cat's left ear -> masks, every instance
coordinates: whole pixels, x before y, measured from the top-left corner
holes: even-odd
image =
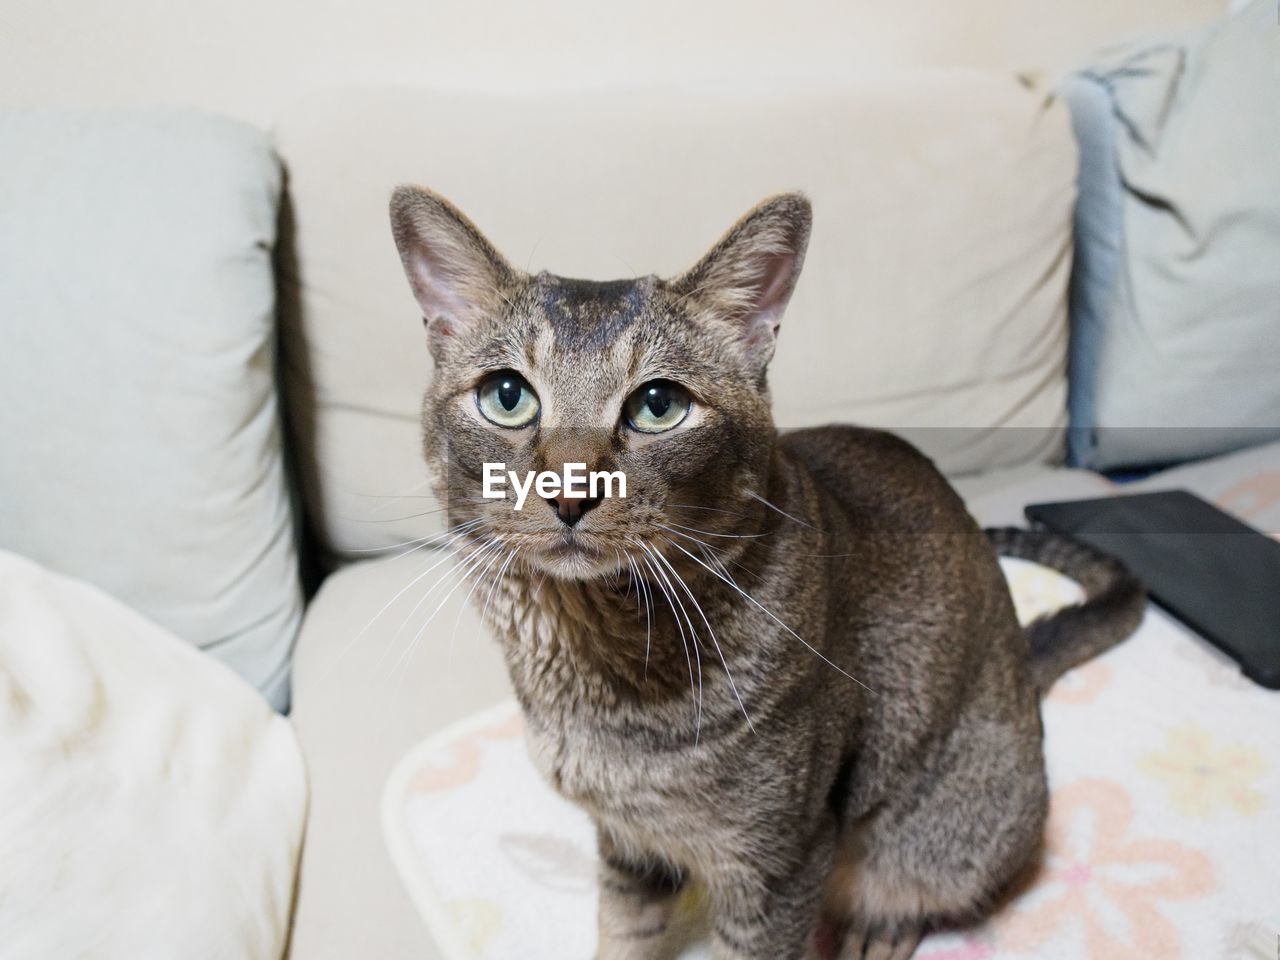
[[[693,268],[670,284],[676,294],[685,297],[696,312],[710,322],[729,325],[750,361],[763,370],[773,355],[778,328],[802,268],[813,218],[809,200],[799,192],[779,195],[765,200],[741,218]]]
[[[419,186],[398,186],[390,201],[392,231],[408,280],[424,315],[431,352],[439,359],[459,335],[485,317],[499,311],[507,293],[516,282],[517,274],[467,217],[440,195]]]

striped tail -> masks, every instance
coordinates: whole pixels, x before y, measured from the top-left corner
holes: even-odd
[[[999,555],[1030,561],[1056,570],[1079,583],[1085,592],[1084,602],[1036,619],[1025,628],[1030,644],[1030,661],[1034,682],[1043,693],[1068,670],[1108,650],[1134,632],[1141,621],[1146,601],[1145,587],[1122,562],[1066,535],[1010,527],[986,529],[985,533]]]

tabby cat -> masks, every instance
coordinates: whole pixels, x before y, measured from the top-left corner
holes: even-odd
[[[1048,809],[1039,700],[1059,673],[1115,644],[1136,627],[1145,601],[1141,585],[1118,563],[1065,539],[1013,530],[983,532],[930,461],[893,434],[844,425],[777,433],[765,373],[810,237],[811,206],[802,194],[777,195],[748,212],[692,269],[677,278],[593,282],[516,270],[450,203],[424,188],[400,187],[390,203],[394,238],[423,315],[435,372],[424,405],[425,452],[487,622],[498,635],[523,712],[532,759],[557,791],[589,812],[597,828],[600,866],[598,931],[600,960],[653,960],[674,955],[672,911],[684,885],[695,880],[707,890],[713,954],[719,960],[787,960],[816,955],[820,939],[841,958],[906,960],[929,927],[978,917],[1037,856]],[[522,509],[480,495],[485,462],[520,471],[562,471],[566,463],[626,473],[627,498],[531,497]],[[1022,629],[997,560],[997,550],[1054,565],[1083,584],[1087,601]]]

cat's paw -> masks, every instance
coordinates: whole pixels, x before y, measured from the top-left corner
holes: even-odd
[[[855,924],[847,931],[838,960],[910,960],[922,938],[922,931],[914,927],[862,927]]]

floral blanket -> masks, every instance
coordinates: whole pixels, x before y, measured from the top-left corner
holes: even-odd
[[[1043,705],[1052,800],[1046,854],[1038,872],[993,918],[975,928],[934,934],[917,951],[918,960],[1204,960],[1276,957],[1280,918],[1280,696],[1247,682],[1236,666],[1154,607],[1137,634],[1120,647],[1062,678]],[[383,813],[389,848],[416,903],[448,960],[586,960],[594,955],[594,840],[587,818],[544,785],[526,757],[517,707],[510,702],[432,738],[405,757],[386,788]],[[1074,600],[1076,585],[1043,568],[1008,560],[1005,568],[1023,617]],[[694,946],[685,957],[706,958],[705,947]]]

